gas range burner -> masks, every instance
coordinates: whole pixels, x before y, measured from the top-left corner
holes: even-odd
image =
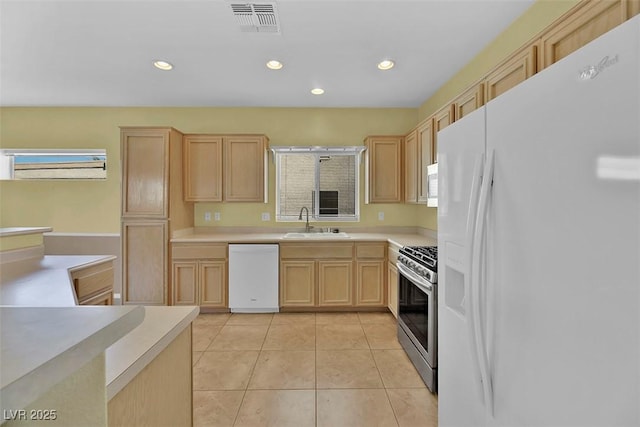
[[[406,246],[400,249],[400,253],[405,255],[417,262],[417,263],[434,271],[437,272],[437,246]]]
[[[425,279],[433,284],[437,283],[437,246],[407,246],[400,249],[398,259],[398,264],[409,270],[413,273]]]

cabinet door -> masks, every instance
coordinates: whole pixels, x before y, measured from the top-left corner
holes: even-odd
[[[418,165],[419,163],[418,150],[417,131],[414,130],[405,137],[404,144],[404,162],[405,168],[404,185],[404,199],[406,203],[418,203]]]
[[[537,46],[531,45],[520,50],[494,69],[486,78],[485,82],[486,92],[486,101],[488,102],[532,76],[536,71]]]
[[[132,218],[168,218],[168,175],[169,165],[168,150],[170,134],[170,129],[130,129],[124,128],[121,132],[121,149],[123,177],[122,182],[122,216]]]
[[[434,121],[432,117],[421,123],[418,127],[417,131],[418,147],[418,202],[423,203],[427,203],[427,166],[435,161],[435,154],[433,151],[435,134],[433,125]]]
[[[188,262],[172,262],[172,305],[197,305],[197,261],[192,261]]]
[[[204,307],[210,307],[221,308],[228,307],[227,296],[227,276],[226,261],[200,261],[199,266],[199,304]]]
[[[402,136],[373,136],[367,138],[365,142],[367,146],[366,162],[367,174],[367,194],[369,203],[399,203],[403,201],[402,180]]]
[[[466,115],[482,106],[484,103],[484,83],[480,83],[471,87],[458,97],[454,102],[454,112],[456,121],[462,118]]]
[[[167,258],[167,221],[125,221],[122,225],[122,263],[123,277],[122,281],[123,293],[122,299],[124,304],[158,305],[166,305],[168,301],[167,278],[168,263]]]
[[[352,305],[353,301],[352,296],[352,262],[338,261],[318,261],[318,306],[347,306]]]
[[[384,273],[385,261],[357,261],[356,306],[383,306],[385,302],[385,275]]]
[[[387,278],[388,292],[387,296],[388,304],[388,308],[397,319],[398,297],[398,271],[396,266],[394,263],[388,262],[387,267]]]
[[[575,9],[574,14],[558,22],[558,24],[548,30],[541,38],[542,42],[543,68],[558,61],[626,20],[634,11],[633,1],[629,4],[627,0],[591,0],[582,2],[584,6]]]
[[[183,159],[184,163],[183,168],[184,175],[183,180],[183,195],[185,201],[209,202],[222,201],[222,192],[223,170],[222,164],[223,142],[222,137],[209,135],[185,135],[183,141]]]
[[[440,110],[434,114],[434,134],[432,150],[432,159],[433,163],[437,162],[437,132],[438,132],[453,123],[454,119],[454,105],[449,105],[444,107]]]
[[[224,201],[251,202],[263,202],[265,198],[264,178],[265,164],[266,142],[264,136],[232,136],[224,138]]]
[[[315,303],[315,261],[282,261],[280,268],[280,305],[284,307],[313,307]]]

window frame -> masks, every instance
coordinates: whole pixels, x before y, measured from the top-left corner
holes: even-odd
[[[107,179],[107,149],[0,149],[0,180],[33,181],[42,181],[46,180],[61,181],[83,180],[96,181],[103,181]],[[104,176],[93,176],[87,173],[86,176],[58,176],[54,171],[50,176],[16,177],[16,165],[26,163],[16,162],[16,158],[29,156],[36,157],[54,157],[58,156],[63,157],[104,157],[103,165],[101,169],[104,170]],[[52,170],[65,171],[89,169],[98,169],[95,167],[79,167],[53,168],[33,168],[33,170]],[[87,164],[91,163],[102,162],[102,160],[94,160],[90,161],[82,160],[80,162],[74,161],[59,162],[65,164],[72,164],[86,162]],[[50,165],[58,162],[42,162],[43,165]]]
[[[309,222],[360,222],[360,167],[362,163],[362,153],[366,147],[361,146],[276,146],[270,148],[274,157],[276,181],[275,184],[275,197],[276,201],[275,214],[275,218],[276,222],[299,222],[299,214],[293,215],[281,215],[280,206],[280,182],[281,160],[283,155],[299,154],[304,155],[312,155],[316,157],[314,175],[314,199],[312,207],[307,207],[309,210]],[[353,157],[355,171],[354,194],[355,209],[354,215],[322,216],[319,215],[320,205],[320,158],[327,155],[332,156],[349,156]]]

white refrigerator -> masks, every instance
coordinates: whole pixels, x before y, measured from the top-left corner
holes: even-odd
[[[447,426],[640,426],[640,16],[636,16],[438,133],[439,183],[438,231],[439,425]]]

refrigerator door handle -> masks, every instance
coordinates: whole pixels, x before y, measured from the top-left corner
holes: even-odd
[[[468,339],[470,344],[472,361],[475,375],[475,382],[480,399],[484,399],[483,381],[479,355],[479,344],[476,338],[475,312],[476,308],[476,299],[475,294],[477,286],[474,280],[473,259],[475,259],[474,246],[474,242],[478,204],[480,194],[483,171],[483,155],[479,154],[474,164],[469,207],[467,216],[466,233],[465,289],[464,308],[465,307],[468,330]]]
[[[481,187],[478,205],[475,230],[473,240],[473,252],[474,256],[471,260],[472,281],[475,285],[478,292],[474,299],[475,307],[472,312],[475,338],[478,344],[478,356],[483,389],[485,406],[488,414],[493,416],[493,391],[488,356],[488,346],[486,336],[486,331],[482,322],[481,315],[480,296],[481,290],[487,285],[482,282],[481,268],[481,261],[483,257],[483,238],[486,229],[489,200],[493,183],[494,159],[494,152],[492,149],[488,154]],[[484,312],[488,314],[488,307],[484,306]]]

